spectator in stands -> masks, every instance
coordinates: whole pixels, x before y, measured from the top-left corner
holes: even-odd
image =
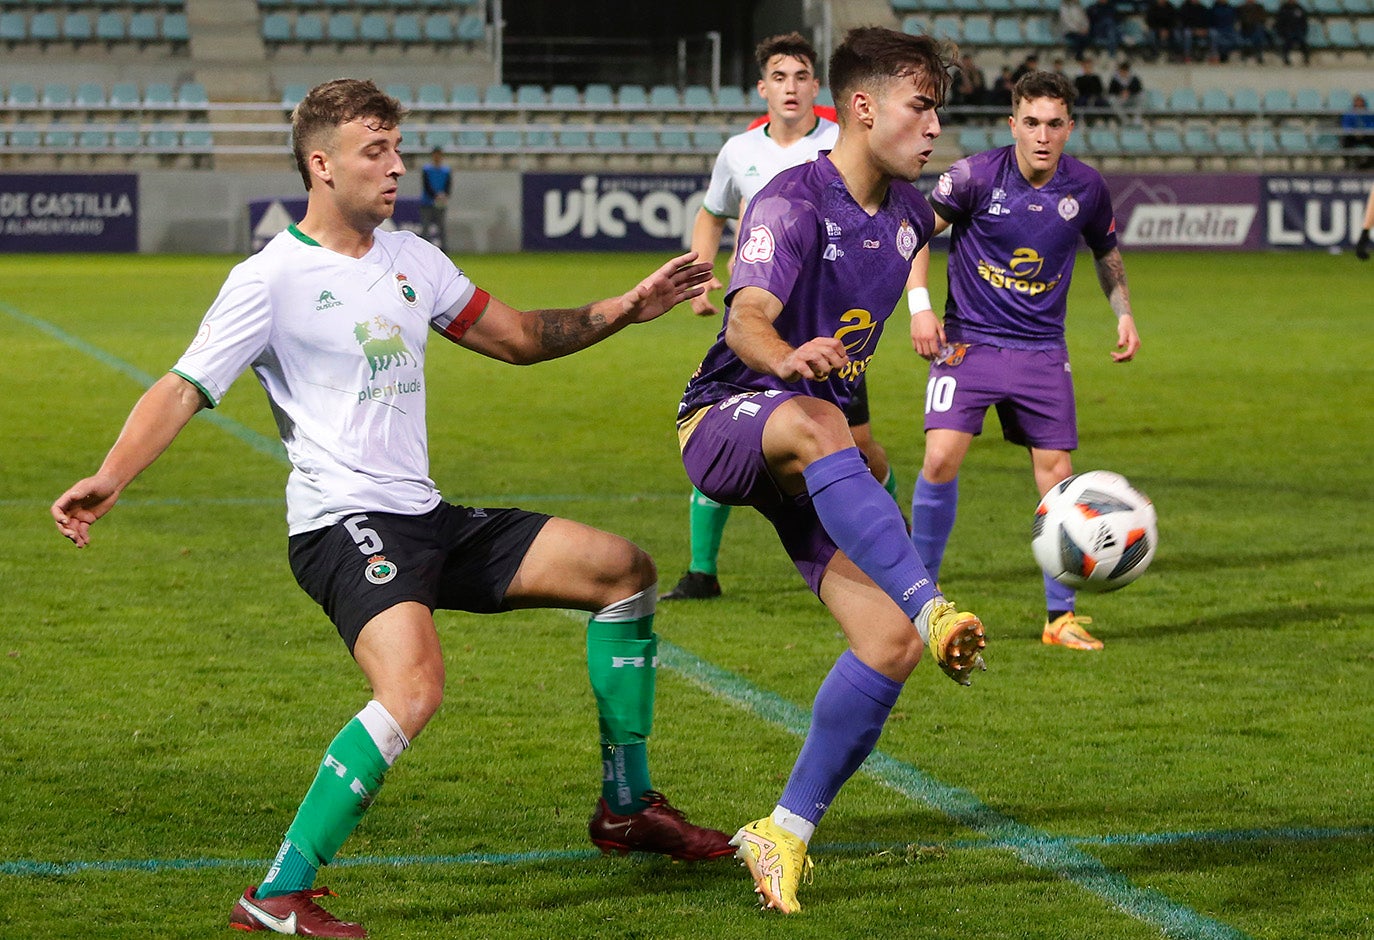
[[[1061,0],[1058,10],[1058,27],[1070,54],[1076,60],[1082,58],[1089,44],[1091,27],[1087,14],[1082,5],[1081,0]]]
[[[951,103],[964,106],[980,106],[985,104],[988,89],[986,76],[982,69],[976,65],[971,54],[965,52],[961,57],[952,89]]]
[[[1032,53],[1025,57],[1023,61],[1012,73],[1011,79],[1013,86],[1024,75],[1030,72],[1039,70],[1038,59],[1038,54]]]
[[[1001,69],[998,77],[989,89],[987,94],[986,103],[989,107],[1004,107],[1010,109],[1012,102],[1012,66],[1004,65]]]
[[[441,148],[435,147],[431,152],[431,161],[422,168],[422,191],[420,207],[422,236],[441,250],[446,250],[446,213],[448,199],[451,193],[452,177],[451,169],[444,164],[444,155]]]
[[[1240,47],[1240,39],[1237,27],[1237,9],[1227,0],[1214,0],[1209,12],[1209,39],[1211,43],[1211,61],[1229,62],[1229,55]]]
[[[1096,0],[1086,11],[1090,26],[1090,36],[1091,44],[1111,58],[1115,57],[1121,41],[1121,30],[1114,0]]]
[[[1173,57],[1181,54],[1181,44],[1179,34],[1179,12],[1170,0],[1155,0],[1155,3],[1146,9],[1144,16],[1148,54],[1152,61],[1162,56]]]
[[[1279,43],[1281,55],[1285,65],[1291,64],[1290,55],[1293,50],[1301,50],[1305,64],[1310,64],[1310,50],[1307,39],[1309,26],[1307,12],[1297,0],[1284,0],[1276,11],[1273,26]]]
[[[1139,77],[1133,73],[1130,62],[1123,60],[1118,66],[1108,86],[1108,94],[1111,106],[1123,122],[1129,121],[1135,124],[1142,123],[1140,108],[1143,97],[1143,86]]]
[[[1374,166],[1374,114],[1369,111],[1366,98],[1361,95],[1354,95],[1351,108],[1342,115],[1340,121],[1342,146],[1348,153],[1347,161],[1350,167],[1356,169],[1368,169]]]
[[[1196,56],[1205,57],[1210,41],[1210,11],[1198,0],[1184,0],[1179,9],[1179,34],[1182,46],[1183,59],[1185,63],[1193,61]]]
[[[1096,73],[1093,58],[1085,56],[1080,62],[1081,74],[1073,80],[1077,93],[1075,108],[1085,111],[1085,118],[1095,109],[1105,109],[1108,105],[1102,80]]]
[[[1258,0],[1244,0],[1237,11],[1237,22],[1242,59],[1252,54],[1257,64],[1262,64],[1264,49],[1272,48],[1274,41],[1273,36],[1268,27],[1268,12]]]

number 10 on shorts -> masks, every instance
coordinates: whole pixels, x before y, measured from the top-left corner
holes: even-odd
[[[931,376],[927,384],[925,404],[925,410],[926,414],[947,412],[952,406],[957,382],[954,377],[949,375]]]

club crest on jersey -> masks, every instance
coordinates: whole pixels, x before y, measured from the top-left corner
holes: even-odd
[[[1078,201],[1071,195],[1066,195],[1060,201],[1057,208],[1058,214],[1066,221],[1070,221],[1076,217],[1079,212],[1080,207]]]
[[[952,192],[953,184],[951,175],[947,172],[941,174],[937,183],[937,191],[944,196],[949,196]]]
[[[750,229],[749,236],[746,242],[740,247],[739,254],[740,260],[746,263],[757,264],[767,263],[773,258],[775,251],[775,242],[773,234],[766,225],[759,225]]]
[[[368,563],[364,573],[367,581],[375,585],[386,584],[394,578],[398,570],[395,564],[389,561],[382,555],[374,555],[368,559]]]
[[[898,251],[904,259],[909,261],[915,253],[918,241],[916,233],[908,220],[903,219],[898,228],[896,235],[895,244]]]
[[[407,277],[403,274],[398,273],[396,276],[396,281],[400,295],[403,300],[408,306],[415,307],[418,299],[415,291],[408,281]]]

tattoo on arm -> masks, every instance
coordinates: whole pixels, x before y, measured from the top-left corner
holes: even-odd
[[[533,327],[543,358],[548,359],[557,358],[578,351],[604,338],[609,333],[607,319],[589,306],[578,309],[559,309],[534,311],[529,314],[533,319]]]
[[[1129,292],[1123,260],[1119,250],[1115,248],[1095,260],[1096,273],[1103,291],[1107,297],[1114,313],[1118,317],[1132,314]]]

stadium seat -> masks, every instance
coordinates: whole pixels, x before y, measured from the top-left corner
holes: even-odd
[[[1129,126],[1121,129],[1119,133],[1119,141],[1122,152],[1129,155],[1138,156],[1150,154],[1152,150],[1150,135],[1144,128]]]
[[[358,42],[357,25],[353,15],[347,12],[336,12],[330,14],[326,23],[327,40],[341,46]]]
[[[514,92],[510,85],[502,83],[489,85],[484,92],[483,101],[487,106],[498,105],[508,105],[514,103]]]
[[[575,86],[566,84],[556,84],[550,89],[549,98],[549,103],[563,108],[576,109],[581,108],[581,98]]]
[[[1326,24],[1328,45],[1333,48],[1339,50],[1353,50],[1361,47],[1361,43],[1351,22],[1347,18],[1328,20]]]
[[[382,14],[370,13],[362,16],[359,23],[359,36],[361,41],[367,43],[373,48],[391,41],[391,23],[389,18]]]
[[[591,133],[586,130],[576,129],[578,130],[560,130],[555,133],[555,143],[561,149],[567,149],[586,150],[591,149],[592,145]]]
[[[1191,154],[1205,156],[1215,152],[1216,147],[1210,128],[1204,125],[1196,124],[1190,124],[1185,127],[1182,141],[1184,149]]]
[[[164,41],[175,44],[185,44],[189,42],[189,22],[185,13],[167,13],[162,17],[160,32],[161,37]]]
[[[400,44],[403,49],[425,41],[420,19],[417,15],[409,13],[403,13],[395,16],[392,22],[392,34],[394,41]]]
[[[394,82],[385,84],[383,89],[386,94],[396,99],[404,107],[409,108],[414,102],[413,90],[409,83]]]
[[[815,104],[825,106],[834,107],[834,102],[830,88],[822,87],[815,99]]]
[[[1019,19],[1009,16],[1000,16],[994,20],[992,33],[994,43],[1003,47],[1015,48],[1024,44],[1024,37]]]
[[[111,44],[125,41],[128,37],[122,13],[108,11],[100,13],[97,17],[95,25],[95,35],[97,39],[107,44]]]
[[[626,147],[637,152],[654,152],[657,147],[657,142],[653,132],[646,129],[637,129],[627,132],[625,139]]]
[[[117,82],[111,86],[108,100],[111,108],[119,110],[134,110],[140,106],[141,96],[137,84],[133,82]]]
[[[1356,31],[1357,38],[1359,45],[1367,50],[1374,49],[1374,19],[1366,18],[1359,21]]]
[[[17,12],[0,13],[0,41],[10,47],[26,41],[28,37],[28,19],[26,14]]]
[[[199,82],[184,82],[178,88],[176,94],[176,102],[179,107],[187,111],[205,110],[209,103],[208,94],[205,86]]]
[[[486,22],[480,14],[470,13],[464,15],[459,19],[456,30],[456,37],[459,41],[471,44],[484,41],[486,37]]]
[[[891,6],[893,10],[899,13],[915,12],[920,10],[924,7],[920,0],[891,0]]]
[[[542,86],[531,84],[522,84],[516,88],[516,104],[520,106],[540,106],[548,103],[547,95]]]
[[[284,109],[289,110],[293,109],[305,96],[309,89],[308,85],[304,83],[289,83],[283,86],[281,98],[281,104]]]
[[[1244,137],[1239,129],[1232,127],[1223,127],[1217,129],[1215,133],[1215,145],[1218,152],[1225,155],[1241,155],[1249,151]]]
[[[1314,50],[1323,50],[1330,46],[1327,36],[1327,32],[1324,23],[1320,20],[1312,18],[1309,22],[1307,41],[1310,48]]]
[[[148,131],[146,138],[146,145],[148,149],[158,153],[169,153],[176,152],[180,147],[180,139],[177,132],[169,129],[160,128]]]
[[[982,0],[952,0],[952,7],[954,11],[963,14],[973,14],[983,10]]]
[[[5,101],[8,108],[15,109],[36,108],[39,101],[37,87],[30,82],[15,82],[10,85]]]
[[[689,137],[691,146],[700,150],[708,151],[713,154],[720,150],[726,139],[726,135],[719,128],[698,128],[691,131]]]
[[[651,107],[662,108],[675,108],[681,106],[681,99],[676,88],[669,85],[655,85],[649,91],[649,103]]]
[[[683,92],[682,103],[686,106],[701,109],[714,109],[716,105],[710,89],[701,85],[688,85]]]
[[[1168,109],[1176,114],[1182,114],[1198,112],[1201,108],[1197,93],[1191,87],[1178,87],[1171,92],[1168,99]]]
[[[269,43],[287,43],[291,41],[291,23],[289,17],[282,13],[271,13],[262,17],[261,28],[263,39]],[[141,38],[134,33],[134,23],[141,14],[135,14],[130,23],[130,33],[133,39]]]
[[[213,133],[207,128],[193,128],[183,132],[181,136],[181,144],[184,149],[197,153],[203,153],[207,154],[213,152]]]
[[[122,124],[116,127],[111,138],[111,143],[114,148],[126,151],[136,151],[142,148],[142,133],[136,125]]]
[[[470,106],[480,105],[482,95],[476,85],[461,83],[453,86],[449,100],[453,105]]]
[[[1277,140],[1279,149],[1287,154],[1300,155],[1309,153],[1314,149],[1306,131],[1299,127],[1284,127],[1279,130]]]
[[[94,30],[91,18],[87,13],[78,11],[70,11],[65,14],[62,21],[62,35],[64,39],[75,44],[90,42],[94,37]]]
[[[988,128],[981,126],[966,126],[959,128],[957,134],[958,149],[965,155],[979,152],[990,149],[994,146]]]
[[[485,149],[488,145],[487,133],[481,131],[467,130],[460,130],[456,136],[456,147],[468,150]]]
[[[610,85],[602,83],[591,83],[584,88],[583,95],[584,104],[588,107],[610,108],[614,105],[614,96]]]
[[[1294,107],[1293,97],[1286,88],[1270,88],[1264,92],[1261,102],[1263,110],[1272,113],[1279,113],[1292,111]]]
[[[536,150],[548,150],[554,147],[554,140],[553,136],[549,131],[543,130],[527,130],[524,135],[524,147]]]
[[[619,131],[599,130],[593,133],[592,140],[593,147],[601,151],[618,151],[625,148],[625,138]]]
[[[425,131],[420,136],[420,146],[423,151],[428,152],[436,148],[445,151],[451,150],[455,147],[456,141],[455,135],[448,131]]]
[[[1031,45],[1042,48],[1056,47],[1063,41],[1057,34],[1048,17],[1044,16],[1030,16],[1025,21],[1025,29],[1026,41]]]
[[[690,142],[688,134],[685,130],[673,129],[664,129],[659,132],[660,147],[670,150],[685,150],[689,148]]]
[[[722,108],[737,108],[742,109],[748,107],[744,92],[741,88],[734,86],[722,86],[717,93],[717,105]]]
[[[901,23],[901,29],[905,34],[912,35],[922,35],[927,33],[926,28],[921,17],[914,15],[909,15],[902,18]]]
[[[1150,132],[1150,139],[1149,146],[1161,156],[1174,156],[1183,154],[1185,150],[1184,141],[1178,130],[1170,127],[1157,128]],[[1123,145],[1125,141],[1123,132]]]
[[[450,45],[457,39],[451,19],[445,14],[436,13],[427,15],[423,21],[422,29],[425,41],[438,45]]]
[[[1231,110],[1232,104],[1230,96],[1225,90],[1217,88],[1210,88],[1203,91],[1200,103],[1201,110],[1210,113],[1226,113]]]
[[[173,110],[175,106],[175,97],[170,85],[166,83],[154,82],[147,85],[144,90],[142,105],[145,110],[156,111],[166,111]]]
[[[53,123],[42,134],[42,144],[45,148],[57,150],[70,150],[75,147],[76,133],[70,126],[59,123]]]
[[[648,105],[648,97],[645,88],[639,85],[621,85],[617,92],[618,103],[622,107],[642,108]]]
[[[991,20],[986,16],[979,15],[964,18],[962,36],[958,41],[974,47],[986,47],[996,44],[992,31]]]
[[[1245,132],[1244,138],[1248,150],[1257,154],[1269,155],[1277,153],[1279,146],[1276,134],[1270,127],[1249,127]]]
[[[447,91],[443,85],[431,83],[421,84],[417,90],[415,102],[418,109],[427,110],[444,109],[447,104]]]
[[[70,87],[64,83],[54,82],[49,82],[44,84],[39,102],[44,108],[61,109],[67,109],[72,103],[72,92]]]
[[[1345,12],[1342,0],[1310,0],[1310,4],[1309,8],[1310,12],[1322,16],[1337,16],[1341,15]]]
[[[1327,93],[1325,108],[1335,111],[1345,111],[1350,109],[1353,105],[1353,93],[1347,89],[1334,89]]]
[[[10,131],[9,141],[11,148],[22,149],[36,149],[41,145],[38,131],[28,128],[15,128]]]
[[[60,24],[56,13],[48,12],[38,12],[29,17],[29,39],[44,45],[50,42],[56,42],[60,37]]]
[[[1086,137],[1086,143],[1089,150],[1095,154],[1104,155],[1116,154],[1121,151],[1121,145],[1116,128],[1103,126],[1089,127]]]
[[[78,134],[76,144],[77,148],[83,150],[102,150],[109,147],[110,136],[108,131],[87,128],[81,130]]]
[[[997,22],[1001,22],[1003,19],[1013,22],[1017,20],[1006,15],[1013,12],[1013,5],[1012,0],[982,0],[982,9],[989,13],[996,14],[993,19]]]
[[[1242,87],[1236,90],[1233,97],[1233,109],[1241,112],[1255,112],[1261,110],[1261,98],[1254,88]]]
[[[296,42],[304,45],[308,48],[323,43],[326,37],[325,24],[321,15],[312,12],[298,14],[294,24],[293,37]]]
[[[1345,0],[1344,5],[1347,13],[1357,17],[1362,17],[1374,15],[1374,0]]]
[[[104,85],[94,82],[84,82],[77,87],[73,100],[74,104],[89,110],[99,110],[104,108],[106,103],[106,97]]]

